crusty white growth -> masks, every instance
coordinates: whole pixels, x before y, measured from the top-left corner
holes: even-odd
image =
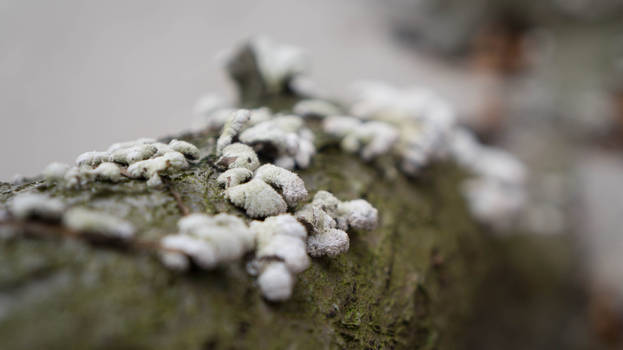
[[[353,103],[350,108],[351,114],[360,118],[369,119],[390,123],[399,130],[398,142],[394,146],[395,153],[401,156],[400,168],[409,175],[415,175],[433,159],[444,157],[448,151],[455,126],[455,116],[453,111],[445,101],[430,90],[421,88],[399,89],[378,83],[359,84]]]
[[[235,205],[244,209],[247,215],[254,218],[259,218],[276,215],[281,213],[285,213],[287,209],[287,205],[283,198],[270,185],[259,179],[253,179],[249,182],[228,188],[225,192],[225,196]]]
[[[234,138],[240,133],[243,128],[250,118],[250,111],[243,109],[234,112],[224,126],[221,134],[217,142],[217,154],[221,154],[224,148],[232,143]]]
[[[109,162],[104,162],[99,164],[96,168],[92,170],[92,174],[98,179],[101,180],[114,182],[118,182],[123,181],[124,177],[121,173],[121,169],[117,164]]]
[[[72,229],[84,233],[95,233],[119,239],[129,239],[133,237],[135,233],[134,227],[128,222],[112,215],[98,211],[78,207],[67,210],[63,216],[63,224]]]
[[[198,148],[192,144],[188,142],[174,139],[169,142],[168,146],[173,150],[183,154],[186,158],[190,159],[195,160],[199,158],[200,153]]]
[[[156,140],[151,138],[140,138],[136,140],[117,143],[112,144],[107,150],[108,153],[112,153],[120,149],[129,148],[137,145],[146,144],[152,144],[156,142]]]
[[[199,267],[206,269],[214,268],[217,264],[232,261],[240,258],[254,246],[254,234],[240,218],[227,214],[219,214],[215,216],[210,216],[203,214],[192,214],[179,220],[178,223],[179,233],[166,236],[161,239],[162,252],[161,259],[165,266],[177,270],[182,270],[189,267],[188,258],[192,259]]]
[[[233,143],[223,148],[222,155],[216,163],[218,165],[227,169],[240,168],[245,168],[253,171],[259,167],[260,163],[256,153],[250,146],[240,143]]]
[[[334,104],[328,101],[319,99],[306,99],[298,102],[293,108],[293,112],[298,115],[308,117],[308,116],[317,117],[325,117],[335,115],[339,115],[341,112],[339,108]]]
[[[523,188],[516,186],[511,186],[482,177],[468,180],[461,187],[469,205],[470,212],[479,220],[492,226],[497,229],[503,229],[508,228],[524,205],[525,201],[525,196]]]
[[[263,296],[268,300],[275,302],[288,300],[291,297],[294,286],[294,277],[288,270],[283,262],[275,261],[263,267],[257,281]]]
[[[466,181],[462,186],[464,195],[467,200],[471,213],[478,219],[498,229],[505,229],[521,211],[525,203],[525,191],[524,186],[527,171],[522,163],[508,152],[497,148],[483,145],[478,142],[475,136],[468,129],[456,128],[453,133],[450,141],[449,152],[456,162],[471,171],[475,177]]]
[[[64,163],[55,162],[51,163],[44,169],[42,174],[47,181],[54,182],[62,181],[65,175],[70,168],[70,166]]]
[[[479,175],[488,178],[497,180],[509,184],[515,184],[519,185],[524,183],[526,175],[526,171],[524,166],[519,160],[509,153],[501,149],[492,147],[487,147],[483,146],[478,154],[478,158],[472,164],[469,168]]]
[[[148,159],[156,154],[158,150],[156,147],[151,144],[138,144],[125,148],[117,149],[110,154],[110,160],[118,163],[125,164],[132,164],[136,162]]]
[[[362,199],[358,199],[344,202],[340,201],[328,191],[318,191],[314,197],[312,204],[321,208],[335,220],[339,229],[346,230],[350,227],[357,229],[368,230],[375,230],[378,220],[378,211],[368,202]]]
[[[246,144],[276,151],[276,164],[287,169],[292,169],[296,165],[302,168],[309,166],[312,157],[315,153],[314,138],[313,134],[309,129],[305,127],[303,120],[298,116],[280,116],[257,124],[243,131],[239,137],[240,141]]]
[[[359,152],[361,156],[364,160],[370,160],[387,153],[391,151],[392,147],[398,139],[399,133],[397,129],[388,123],[375,121],[364,122],[356,118],[345,116],[332,116],[326,118],[323,122],[323,128],[326,133],[341,139],[341,146],[345,151],[353,153]]]
[[[175,151],[170,151],[161,156],[141,161],[136,162],[130,165],[127,170],[129,175],[134,178],[144,178],[148,179],[147,186],[154,187],[160,186],[162,182],[160,175],[171,173],[173,171],[187,168],[189,165],[186,159],[182,153]]]
[[[268,217],[263,221],[254,221],[249,225],[255,235],[257,248],[256,253],[256,258],[254,262],[260,273],[258,281],[263,294],[268,300],[275,301],[285,300],[290,297],[294,283],[294,276],[308,268],[310,263],[306,250],[306,243],[307,233],[304,227],[290,214]]]
[[[195,113],[199,116],[198,120],[194,124],[194,129],[199,130],[203,130],[214,131],[221,130],[233,114],[238,110],[230,107],[226,107],[216,107],[212,109],[207,108],[203,111],[196,111]],[[270,119],[272,118],[271,110],[267,107],[262,107],[260,108],[250,110],[250,116],[249,120],[246,124],[248,127]]]
[[[306,252],[305,241],[307,237],[307,233],[304,226],[300,223],[291,214],[283,214],[281,215],[268,217],[263,221],[255,221],[251,222],[250,227],[255,234],[257,247],[256,254],[256,258],[260,262],[266,259],[270,260],[277,258],[285,263],[289,271],[295,274],[303,271],[308,268],[310,262]]]
[[[274,93],[279,92],[284,83],[295,76],[304,72],[307,65],[307,58],[303,50],[297,47],[285,45],[279,45],[264,37],[260,37],[251,41],[251,45],[257,62],[260,73],[268,91]]]
[[[349,247],[349,238],[345,231],[349,228],[372,230],[376,228],[378,217],[378,211],[366,201],[361,199],[342,202],[330,193],[326,191],[318,191],[312,202],[306,205],[296,213],[297,219],[305,224],[310,233],[307,243],[307,251],[312,256],[317,257],[326,255],[332,257],[336,256],[347,251]]]
[[[251,170],[244,168],[234,168],[226,171],[219,175],[217,179],[217,183],[227,189],[227,188],[238,185],[245,182],[253,177],[253,173]]]
[[[271,185],[280,191],[287,204],[292,207],[298,204],[298,202],[306,198],[308,194],[303,181],[298,175],[283,168],[270,164],[265,164],[256,170],[254,177],[255,179],[259,179]]]
[[[296,214],[298,220],[305,224],[310,233],[307,242],[307,251],[311,256],[316,257],[327,256],[334,257],[349,250],[349,238],[346,232],[341,229],[336,228],[336,222],[328,213],[323,210],[321,206],[312,203],[307,205],[300,209]]]
[[[103,162],[108,162],[110,159],[110,154],[107,152],[90,151],[92,152],[86,152],[78,156],[76,160],[76,165],[80,166],[83,165],[96,166]]]
[[[348,226],[356,229],[367,230],[373,230],[376,228],[378,220],[378,211],[368,201],[361,199],[355,199],[357,200],[346,201],[339,204],[338,212],[344,215],[348,224]]]
[[[60,219],[66,206],[59,200],[42,194],[32,193],[21,193],[11,199],[8,205],[9,212],[15,217],[22,220],[33,218],[38,218],[48,220],[55,220]]]

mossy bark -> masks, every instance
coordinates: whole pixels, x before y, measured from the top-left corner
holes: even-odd
[[[74,238],[60,237],[55,231],[32,238],[25,229],[4,223],[2,230],[15,235],[0,242],[0,337],[4,349],[106,348],[221,349],[239,348],[302,349],[337,348],[395,348],[428,349],[452,343],[463,319],[470,314],[476,288],[490,263],[486,253],[486,239],[470,216],[457,188],[462,173],[451,164],[437,164],[426,170],[416,181],[386,170],[377,163],[368,165],[330,145],[324,145],[308,170],[298,171],[311,194],[321,189],[329,190],[342,199],[365,198],[379,209],[380,226],[372,232],[351,232],[351,250],[335,259],[315,259],[309,269],[299,275],[293,298],[276,305],[264,300],[245,269],[245,260],[211,271],[194,271],[182,274],[165,270],[153,252],[143,249],[120,249],[95,244]],[[245,214],[226,201],[215,180],[218,172],[214,167],[214,156],[209,155],[187,170],[166,179],[168,187],[150,190],[142,180],[132,180],[118,184],[98,182],[81,189],[72,190],[38,181],[19,186],[4,184],[0,185],[0,203],[4,203],[17,193],[31,191],[47,193],[68,203],[98,209],[129,220],[138,228],[138,239],[153,240],[174,231],[181,214],[176,194],[186,208],[193,212]],[[207,154],[213,149],[213,135],[187,134],[179,136],[196,144]]]

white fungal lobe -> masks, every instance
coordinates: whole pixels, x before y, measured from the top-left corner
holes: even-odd
[[[229,119],[224,126],[221,134],[217,142],[217,154],[221,154],[224,148],[232,143],[234,138],[239,134],[250,118],[250,111],[243,109],[233,112]]]
[[[277,153],[273,155],[276,159],[276,164],[287,169],[291,169],[298,165],[301,168],[306,168],[310,164],[312,156],[315,154],[314,135],[309,129],[305,127],[302,118],[295,116],[281,116],[262,122],[243,131],[239,137],[240,141],[246,144],[255,146],[264,149],[274,150]]]
[[[93,180],[116,182],[124,180],[126,176],[148,179],[147,184],[152,187],[162,185],[162,180],[159,175],[172,173],[175,171],[187,168],[189,164],[187,159],[199,159],[199,148],[187,142],[174,139],[168,144],[157,142],[152,139],[144,138],[138,140],[113,144],[106,152],[85,152],[76,159],[76,166],[69,168],[57,163],[50,164],[44,171],[44,176],[47,181],[56,182],[63,180],[70,187],[82,186]],[[128,166],[126,173],[124,165]]]
[[[53,162],[48,165],[44,170],[42,174],[47,181],[54,182],[62,181],[64,179],[65,175],[70,168],[70,166],[66,164],[57,162]]]
[[[219,175],[217,179],[217,183],[222,186],[226,188],[226,189],[233,186],[236,186],[247,181],[254,176],[251,170],[244,168],[234,168],[226,171]]]
[[[225,192],[225,196],[235,205],[244,209],[247,215],[253,218],[260,218],[275,215],[286,212],[288,206],[279,193],[269,185],[260,179],[253,179],[246,183],[228,188]]]
[[[294,284],[294,276],[308,268],[310,263],[305,244],[307,233],[304,227],[290,214],[268,217],[263,221],[253,221],[250,226],[255,233],[257,246],[255,263],[259,271],[258,283],[263,294],[268,300],[277,301],[288,299],[291,295]]]
[[[254,178],[259,179],[271,185],[281,191],[281,193],[286,202],[290,207],[295,206],[300,201],[306,198],[308,194],[303,181],[298,175],[283,168],[270,164],[265,164],[256,170]]]
[[[189,258],[202,269],[212,269],[218,264],[232,261],[238,259],[254,246],[254,234],[240,218],[227,214],[219,214],[215,216],[210,216],[203,214],[192,214],[178,221],[179,233],[166,236],[161,239],[161,261],[169,268],[178,270],[189,268]]]
[[[342,202],[330,193],[326,191],[318,191],[314,197],[312,203],[306,205],[296,213],[297,219],[306,225],[310,233],[307,243],[307,250],[310,255],[316,257],[325,255],[332,257],[336,256],[347,251],[349,247],[349,239],[346,231],[350,227],[357,229],[372,230],[376,228],[378,217],[378,211],[365,200],[360,199]]]
[[[9,212],[16,218],[21,220],[30,219],[58,220],[62,216],[65,206],[60,200],[52,198],[46,195],[34,193],[21,193],[11,199],[8,205]]]
[[[325,100],[317,99],[306,99],[298,102],[293,108],[293,112],[298,115],[308,117],[310,116],[315,117],[324,117],[334,115],[339,115],[341,112],[337,106],[330,102]]]
[[[72,208],[63,214],[63,222],[65,226],[79,232],[86,233],[94,233],[125,240],[130,239],[135,235],[135,228],[128,222],[109,214],[93,210],[82,208]]]
[[[260,37],[253,40],[250,44],[255,55],[260,73],[268,91],[271,92],[279,92],[284,83],[291,79],[295,76],[304,72],[307,65],[307,59],[303,50],[294,46],[276,44],[269,39],[264,37]]]
[[[83,165],[96,166],[103,162],[106,162],[110,160],[110,154],[107,152],[90,151],[92,152],[86,152],[78,156],[76,160],[76,165],[81,166]]]
[[[250,146],[240,143],[233,143],[223,148],[222,155],[216,163],[218,165],[227,169],[240,168],[245,168],[253,171],[258,168],[260,163],[256,153]]]
[[[154,145],[150,144],[139,144],[126,148],[122,148],[115,151],[111,153],[110,158],[112,161],[123,164],[132,164],[138,161],[144,160],[149,158],[153,156],[157,153],[158,149]]]
[[[353,153],[359,152],[364,160],[370,160],[387,153],[391,151],[392,147],[398,139],[399,133],[396,128],[389,124],[384,122],[373,121],[365,122],[353,117],[343,116],[333,116],[325,119],[323,123],[323,128],[325,132],[336,137],[341,138],[341,146],[345,151]]]
[[[173,150],[183,154],[186,158],[190,159],[195,160],[199,158],[200,153],[198,148],[192,144],[188,142],[175,139],[170,141],[168,146]]]

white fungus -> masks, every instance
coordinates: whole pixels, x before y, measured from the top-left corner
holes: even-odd
[[[152,144],[156,142],[156,140],[151,138],[140,138],[136,140],[117,143],[112,144],[107,150],[108,153],[112,153],[120,149],[122,149],[132,147],[137,145],[146,144]]]
[[[307,57],[303,50],[298,47],[278,44],[265,37],[259,37],[250,41],[249,45],[254,55],[259,73],[267,91],[270,93],[277,93],[281,91],[286,83],[294,77],[304,72],[307,66]]]
[[[131,239],[135,233],[134,227],[128,222],[112,215],[98,211],[76,207],[68,210],[63,216],[63,221],[64,225],[76,231],[83,233],[93,233],[124,240]]]
[[[117,164],[109,162],[104,162],[99,164],[96,168],[92,170],[92,173],[97,179],[106,181],[117,182],[121,181],[125,178],[121,173],[121,169]]]
[[[66,206],[61,201],[43,194],[31,193],[20,193],[11,199],[8,205],[9,212],[19,220],[32,219],[56,220],[60,219]]]
[[[58,182],[63,180],[65,175],[70,168],[70,166],[64,163],[54,162],[48,165],[43,171],[42,175],[43,175],[45,180],[52,182]]]
[[[136,162],[148,159],[157,153],[158,149],[151,144],[135,144],[135,145],[125,148],[118,149],[110,153],[110,160],[118,163],[125,164],[132,164]]]
[[[318,257],[325,256],[334,257],[345,252],[349,249],[349,238],[346,232],[341,229],[336,228],[336,221],[318,205],[312,203],[305,206],[296,213],[297,219],[303,223],[307,228],[310,234],[307,241],[307,252],[314,257]]]
[[[76,160],[76,165],[81,166],[83,165],[96,166],[103,162],[106,162],[110,160],[110,154],[107,152],[90,151],[92,152],[86,152],[78,156]]]
[[[245,168],[253,171],[258,168],[260,163],[256,153],[250,146],[240,143],[233,143],[223,148],[222,155],[216,163],[218,165],[227,169],[240,168]]]
[[[165,236],[161,241],[162,250],[161,260],[167,267],[177,270],[189,268],[190,263],[182,257],[189,258],[202,269],[212,269],[218,264],[232,261],[240,258],[254,246],[254,234],[240,218],[227,214],[219,214],[215,216],[210,216],[203,214],[192,214],[179,220],[178,225],[179,233]]]
[[[285,213],[288,207],[286,203],[279,193],[269,185],[260,179],[253,179],[246,183],[228,188],[225,192],[226,198],[236,206],[245,209],[247,215],[253,218],[259,218],[276,215],[281,213]]]
[[[233,186],[236,186],[247,181],[253,177],[253,173],[251,170],[244,168],[234,168],[226,171],[221,174],[217,178],[217,183],[221,186],[225,187],[226,189]]]
[[[259,287],[264,297],[268,300],[275,302],[287,300],[291,297],[295,283],[293,275],[287,268],[283,262],[275,261],[267,264],[262,269],[257,281]]]
[[[369,230],[375,229],[378,221],[378,211],[366,201],[361,199],[342,202],[330,193],[326,191],[318,191],[314,197],[313,201],[305,206],[296,213],[298,219],[305,224],[310,233],[307,243],[308,254],[315,257],[324,256],[334,257],[347,251],[349,247],[349,239],[346,230],[351,227],[356,229]]]
[[[291,207],[296,205],[300,201],[306,198],[308,194],[303,181],[298,175],[283,168],[270,164],[265,164],[256,170],[254,177],[255,179],[259,179],[271,185],[280,191],[287,204]]]
[[[309,129],[305,127],[303,120],[299,117],[290,115],[291,116],[280,116],[257,124],[243,131],[239,137],[240,141],[244,143],[255,147],[267,152],[274,152],[275,164],[288,169],[292,169],[296,166],[303,168],[308,167],[315,152],[314,139],[314,135]]]
[[[263,294],[268,300],[275,301],[285,300],[291,296],[294,283],[294,276],[308,268],[310,261],[306,251],[306,242],[307,233],[304,227],[290,214],[268,217],[263,221],[252,221],[249,228],[255,233],[257,249],[254,264],[259,272],[258,283]]]
[[[173,150],[183,154],[186,158],[190,159],[195,160],[199,158],[200,153],[198,148],[192,144],[188,142],[175,139],[170,141],[168,146]]]
[[[345,151],[353,153],[359,153],[364,160],[368,161],[391,151],[392,147],[398,139],[399,133],[396,128],[389,124],[384,122],[372,121],[364,122],[356,118],[345,116],[333,116],[325,119],[323,123],[323,127],[324,131],[331,135],[341,139],[341,146]]]
[[[339,115],[341,112],[339,108],[334,104],[328,101],[319,99],[306,99],[298,102],[293,108],[293,112],[298,115],[306,117],[325,117],[335,115]]]
[[[224,126],[221,134],[217,141],[217,154],[221,154],[224,148],[232,143],[234,138],[238,135],[250,118],[250,111],[242,109],[231,114],[229,119]]]

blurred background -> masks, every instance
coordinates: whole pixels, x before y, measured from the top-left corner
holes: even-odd
[[[623,86],[623,0],[482,0],[288,1],[284,0],[230,1],[154,1],[0,0],[0,181],[19,181],[19,176],[36,176],[50,161],[70,162],[83,151],[103,149],[114,142],[142,137],[156,137],[188,129],[193,122],[193,106],[200,96],[211,91],[233,98],[233,91],[217,58],[221,51],[257,33],[307,49],[312,64],[311,77],[322,92],[342,98],[353,81],[375,79],[401,86],[428,86],[454,104],[462,123],[471,127],[482,139],[511,151],[527,164],[531,172],[529,203],[516,230],[556,242],[538,246],[542,257],[513,272],[517,274],[543,273],[542,279],[558,278],[554,289],[525,288],[520,279],[492,281],[500,295],[516,297],[514,308],[494,304],[475,321],[474,334],[490,334],[488,340],[467,338],[467,347],[502,348],[622,348],[623,312]],[[530,260],[533,246],[528,246],[523,260]],[[531,321],[513,323],[510,319],[525,317]]]

